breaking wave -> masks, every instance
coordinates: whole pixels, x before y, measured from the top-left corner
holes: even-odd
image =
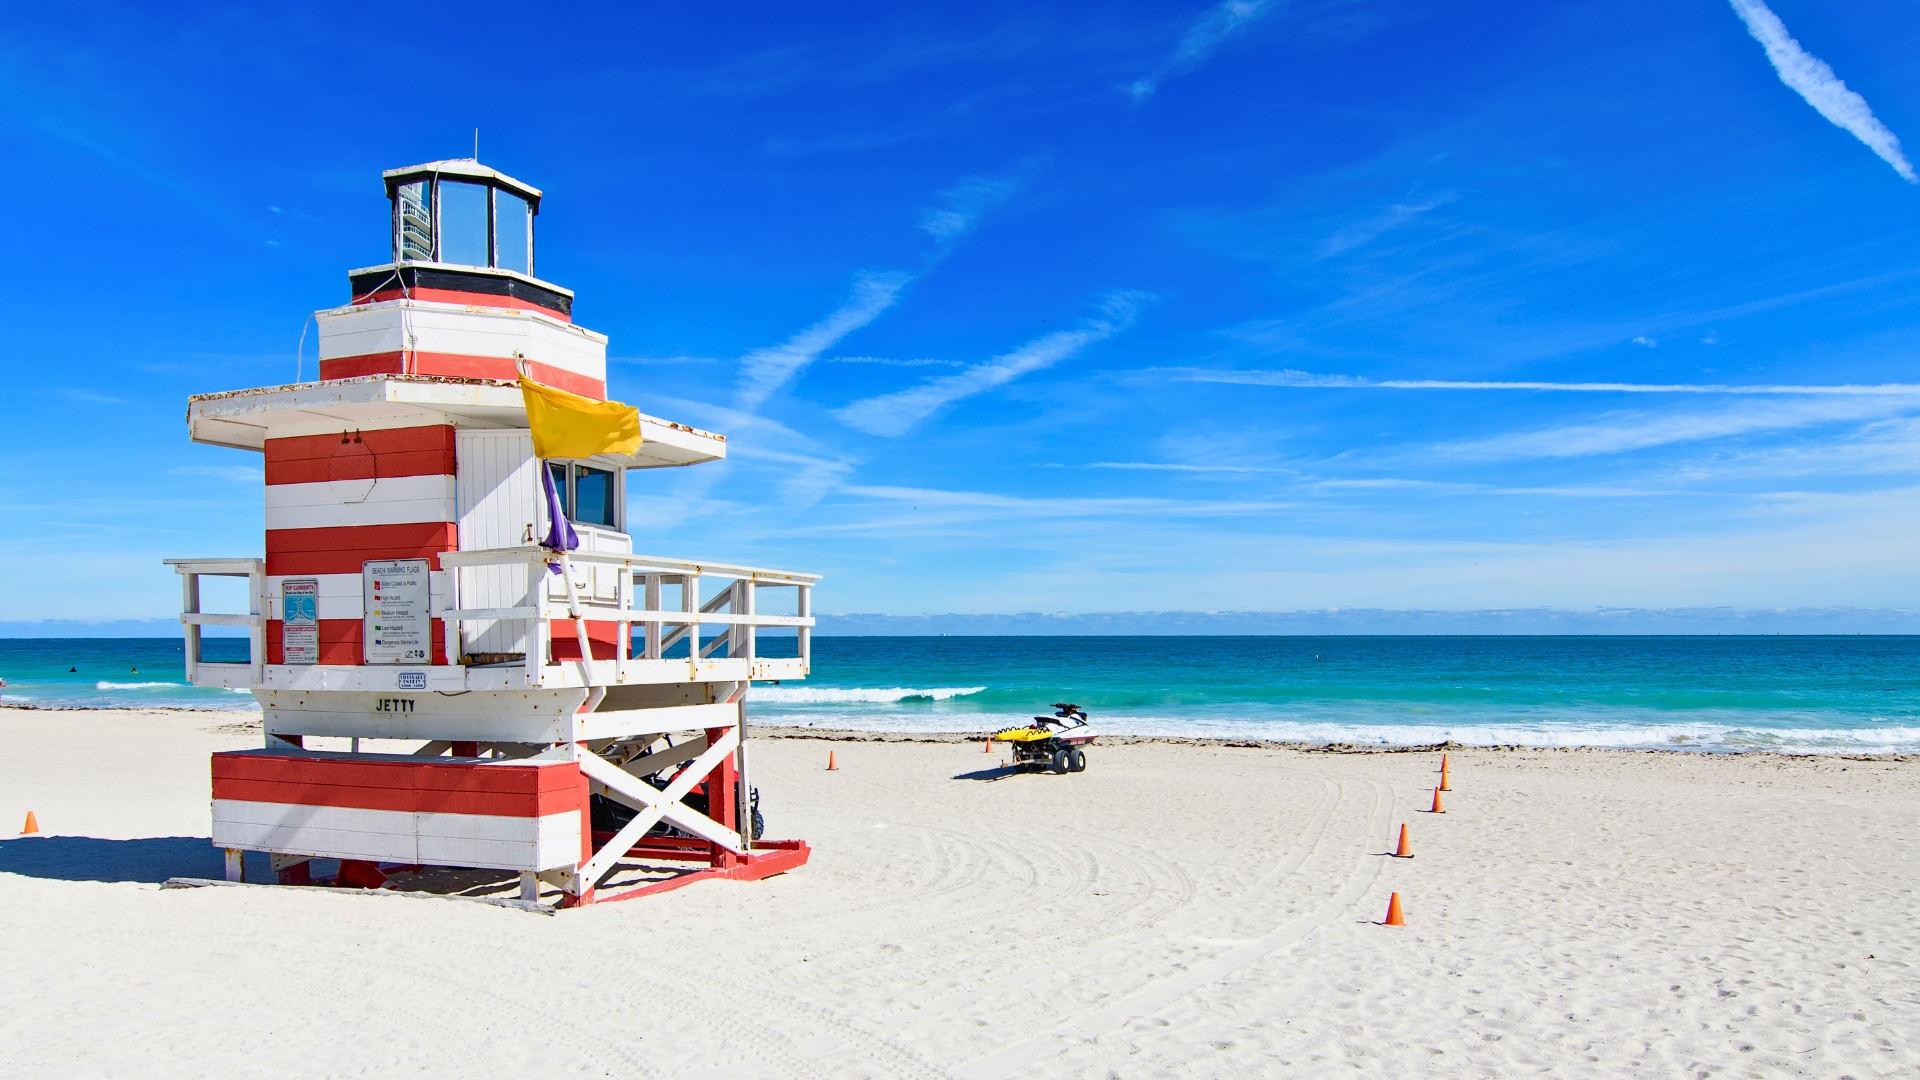
[[[124,690],[149,689],[167,687],[184,687],[185,684],[172,682],[154,681],[131,682],[97,681],[96,690]]]
[[[943,701],[975,694],[987,690],[986,686],[921,688],[877,688],[855,687],[850,688],[759,686],[751,691],[750,699],[758,703],[781,704],[825,704],[888,703],[922,701]]]

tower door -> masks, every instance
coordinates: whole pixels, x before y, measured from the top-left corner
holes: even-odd
[[[462,551],[517,547],[536,542],[543,519],[539,506],[541,488],[530,430],[459,430],[456,435],[459,542]],[[460,568],[458,588],[462,608],[518,607],[531,605],[526,568],[518,566]],[[468,656],[504,661],[527,650],[527,622],[517,620],[469,622],[465,650]]]

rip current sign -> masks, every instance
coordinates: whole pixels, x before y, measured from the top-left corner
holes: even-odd
[[[318,579],[286,579],[281,584],[282,604],[282,663],[290,665],[314,665],[318,663],[318,626],[317,611]]]
[[[363,628],[363,662],[367,664],[401,664],[418,665],[432,663],[429,560],[371,560],[363,563],[363,580],[365,621]]]

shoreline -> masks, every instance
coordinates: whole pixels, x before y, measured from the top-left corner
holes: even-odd
[[[1456,752],[1503,752],[1642,754],[1690,754],[1717,757],[1766,757],[1901,762],[1920,759],[1920,754],[1890,752],[1882,754],[1809,751],[1791,752],[1774,749],[1735,749],[1699,746],[1645,747],[1572,746],[1533,746],[1525,744],[1478,744],[1453,741],[1419,744],[1370,744],[1335,742],[1326,743],[1217,737],[1101,734],[1096,746],[1161,745],[1263,750],[1283,750],[1311,754],[1398,754]],[[769,724],[750,725],[753,738],[811,739],[839,742],[887,742],[947,744],[980,742],[992,732],[874,732],[855,729],[802,728]]]
[[[1232,737],[1100,734],[1099,746],[1156,745],[1290,751],[1307,754],[1405,754],[1476,751],[1508,753],[1533,752],[1647,755],[1676,754],[1731,758],[1818,759],[1897,763],[1920,760],[1920,754],[1896,752],[1877,753],[1849,750],[1792,750],[1678,745],[1633,747],[1581,745],[1565,746],[1539,746],[1522,743],[1488,744],[1453,742],[1390,744],[1249,739]],[[749,723],[752,736],[765,739],[808,739],[831,742],[950,744],[977,743],[990,736],[992,730],[923,732],[875,731],[861,729],[804,727],[771,723]],[[203,714],[210,718],[229,718],[237,714],[259,713],[258,707],[232,709],[173,706],[90,706],[37,705],[0,702],[0,711],[78,713],[145,712],[176,714]],[[229,728],[257,726],[256,720],[224,725]]]

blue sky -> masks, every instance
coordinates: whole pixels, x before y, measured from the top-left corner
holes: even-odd
[[[578,291],[577,321],[609,334],[613,393],[647,411],[729,434],[726,464],[636,477],[631,515],[640,550],[824,572],[823,612],[1919,605],[1920,190],[1905,156],[1920,149],[1920,7],[1882,3],[1236,3],[688,6],[552,11],[473,5],[368,18],[360,8],[15,7],[0,45],[0,149],[14,287],[4,293],[11,416],[1,472],[0,619],[167,617],[178,593],[160,558],[260,552],[259,459],[185,441],[185,395],[291,381],[307,313],[346,300],[345,271],[386,258],[381,169],[470,153],[547,191],[539,226],[540,275]]]

